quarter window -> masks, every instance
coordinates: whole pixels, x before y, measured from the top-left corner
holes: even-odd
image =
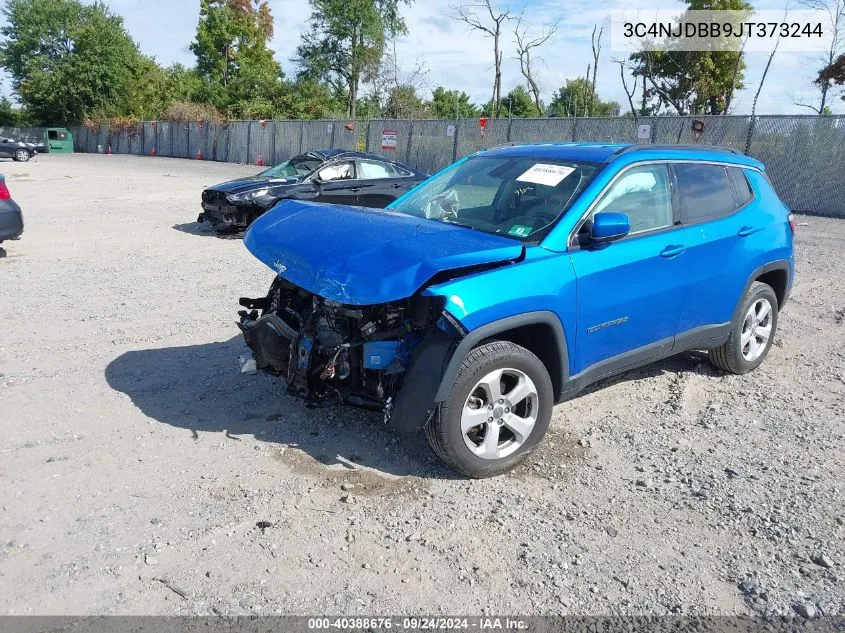
[[[734,212],[738,207],[728,170],[725,166],[705,164],[686,163],[674,165],[677,180],[682,222],[687,223],[695,223],[719,218]]]
[[[667,227],[673,225],[673,212],[667,167],[663,165],[643,165],[627,169],[602,197],[596,207],[594,213],[607,212],[621,213],[627,215],[631,226],[631,234]]]
[[[743,169],[733,167],[728,169],[734,184],[740,207],[750,201],[753,197],[753,192]]]

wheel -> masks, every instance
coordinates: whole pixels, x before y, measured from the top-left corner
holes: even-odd
[[[13,157],[15,161],[22,162],[27,162],[30,158],[30,153],[26,150],[20,149],[16,150]]]
[[[551,379],[543,363],[530,351],[511,342],[493,341],[474,348],[463,361],[449,395],[425,428],[426,437],[434,452],[448,464],[463,474],[476,478],[493,476],[508,471],[535,449],[548,429],[554,403]]]
[[[730,335],[728,341],[718,348],[709,350],[708,356],[711,362],[718,368],[734,374],[744,374],[758,367],[766,357],[771,347],[776,332],[778,315],[777,308],[778,304],[776,295],[770,286],[761,282],[753,282],[732,322]]]

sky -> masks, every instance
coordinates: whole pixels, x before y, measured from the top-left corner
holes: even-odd
[[[501,0],[516,15],[523,9],[531,30],[538,33],[559,19],[558,31],[537,53],[542,59],[537,62],[536,72],[546,103],[552,93],[569,79],[584,75],[591,60],[590,37],[594,24],[605,25],[604,47],[598,69],[597,86],[601,99],[618,101],[626,111],[627,99],[621,85],[618,66],[612,60],[626,54],[610,50],[609,22],[611,9],[632,8],[631,0],[508,0]],[[420,92],[427,96],[438,85],[467,92],[475,103],[486,103],[492,94],[492,41],[478,32],[469,32],[464,25],[448,18],[450,5],[456,0],[424,0],[402,8],[409,32],[396,42],[399,65],[410,71],[421,62],[426,70]],[[127,30],[143,51],[165,66],[177,61],[192,66],[194,58],[188,47],[194,36],[199,10],[199,0],[105,0],[114,12],[123,16]],[[818,98],[810,83],[818,66],[812,54],[777,51],[757,105],[757,114],[812,114],[811,110],[795,105],[796,101],[815,102]],[[301,31],[306,27],[310,11],[307,0],[269,0],[275,23],[275,36],[270,44],[287,75],[291,76],[297,71],[293,59]],[[764,52],[748,52],[745,88],[735,97],[733,114],[749,113],[769,54]],[[522,83],[510,25],[503,35],[503,94]],[[672,0],[642,1],[649,8],[680,9],[683,5]],[[755,9],[783,9],[783,0],[752,0]],[[837,98],[830,103],[834,113],[845,113],[845,102]],[[3,78],[3,91],[9,93],[9,78]]]

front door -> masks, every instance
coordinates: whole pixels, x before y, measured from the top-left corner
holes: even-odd
[[[625,238],[603,246],[581,246],[570,253],[577,280],[577,324],[574,375],[589,373],[592,379],[669,351],[672,345],[686,290],[684,279],[685,249],[673,207],[668,167],[663,164],[649,164],[631,167],[622,173],[599,200],[592,213],[614,212],[627,214],[632,232]],[[591,223],[589,219],[582,229],[586,234]]]
[[[353,205],[358,204],[358,193],[360,189],[360,184],[356,178],[354,160],[336,162],[324,167],[318,172],[319,179],[316,201],[334,204]]]

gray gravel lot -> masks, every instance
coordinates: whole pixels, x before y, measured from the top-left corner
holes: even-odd
[[[344,408],[308,409],[268,377],[239,375],[236,361],[243,349],[235,323],[238,296],[263,296],[273,276],[235,240],[220,240],[194,225],[202,186],[258,171],[255,167],[126,156],[44,155],[26,164],[4,162],[0,168],[26,216],[22,240],[3,244],[0,279],[0,614],[231,614],[264,613],[398,614],[403,613],[696,614],[845,615],[845,344],[845,221],[801,216],[797,245],[798,278],[770,356],[759,370],[745,377],[721,375],[695,352],[605,382],[557,410],[541,451],[510,475],[483,481],[461,480],[440,466],[419,437],[409,442],[383,427],[379,416]]]

